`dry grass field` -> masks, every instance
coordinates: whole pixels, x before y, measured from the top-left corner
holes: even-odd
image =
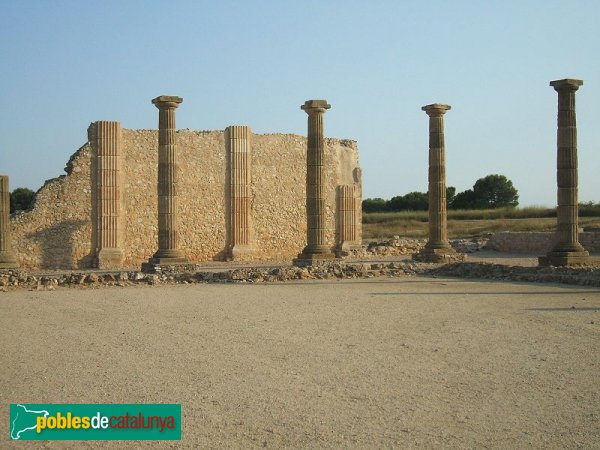
[[[448,232],[450,238],[473,237],[503,231],[553,231],[556,227],[556,216],[552,217],[553,210],[538,208],[522,208],[524,209],[474,210],[449,210],[448,215]],[[426,238],[428,234],[427,211],[396,212],[363,213],[363,239],[366,240],[390,238],[395,235],[413,238]],[[593,215],[580,217],[579,221],[580,227],[600,227],[600,215],[594,210]]]

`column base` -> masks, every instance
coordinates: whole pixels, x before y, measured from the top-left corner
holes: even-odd
[[[467,255],[463,253],[458,253],[450,246],[446,248],[428,248],[426,247],[418,253],[412,254],[412,259],[419,262],[442,263],[461,262],[467,260]]]
[[[116,269],[121,268],[124,256],[123,251],[118,248],[103,248],[97,252],[93,263],[95,268],[102,269]]]
[[[142,264],[141,271],[147,273],[152,273],[161,272],[161,266],[176,266],[180,265],[185,266],[189,266],[189,262],[181,250],[167,249],[159,249],[147,262]]]
[[[246,260],[252,258],[247,258],[256,252],[256,247],[251,244],[237,244],[229,247],[225,249],[224,254],[224,260],[227,261]]]
[[[147,262],[149,263],[162,265],[169,264],[174,264],[187,263],[188,259],[185,257],[153,257]]]
[[[0,269],[9,269],[18,268],[19,264],[13,252],[4,251],[0,251]]]
[[[308,245],[292,262],[294,266],[308,266],[317,265],[325,262],[332,261],[336,259],[336,257],[330,249],[326,248],[310,248]]]
[[[163,258],[159,260],[152,258],[148,262],[142,263],[141,268],[142,273],[155,273],[185,271],[189,271],[195,264],[190,264],[188,260],[184,258],[178,260],[170,259]]]
[[[356,242],[352,241],[346,241],[337,245],[335,249],[335,256],[338,258],[349,256],[353,252],[355,252],[362,249],[362,245]]]
[[[152,257],[149,262],[157,264],[182,263],[189,262],[182,250],[176,249],[159,249]]]
[[[590,257],[589,253],[584,250],[582,251],[551,251],[545,256],[539,257],[538,260],[540,266],[571,266],[594,265],[599,263],[599,259]]]

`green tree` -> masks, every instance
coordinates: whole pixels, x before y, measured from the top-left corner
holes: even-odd
[[[491,209],[507,207],[516,207],[518,204],[518,190],[513,186],[512,182],[502,175],[492,174],[477,180],[472,189],[464,191],[456,195],[450,205],[451,209]]]
[[[417,211],[422,210],[427,210],[429,206],[429,202],[428,193],[418,192],[410,192],[404,196],[404,200],[406,205],[405,210]]]
[[[390,199],[387,203],[388,205],[388,209],[391,211],[400,211],[404,210],[406,205],[404,201],[404,196],[400,195],[401,196],[395,196]]]
[[[388,202],[381,198],[369,198],[362,201],[362,208],[363,212],[383,212],[388,210]]]
[[[474,209],[478,208],[476,198],[474,193],[472,189],[470,189],[465,191],[458,193],[450,204],[450,209]]]
[[[10,212],[13,213],[17,211],[26,211],[32,208],[35,200],[35,193],[31,189],[25,188],[16,188],[11,192],[10,197]]]
[[[393,197],[388,203],[388,209],[391,211],[421,211],[428,210],[429,204],[428,192],[411,192],[405,195]],[[456,188],[449,185],[446,190],[447,205],[451,203],[455,196]]]
[[[390,210],[395,211],[405,211],[409,210],[413,211],[426,210],[428,209],[428,194],[421,192],[411,192],[403,196],[398,196],[394,197],[388,202]]]
[[[447,206],[451,205],[453,201],[456,196],[456,188],[452,186],[448,186],[446,189],[446,194]]]
[[[518,200],[519,196],[517,190],[513,185],[512,181],[508,180],[504,175],[493,174],[477,180],[473,187],[473,191],[475,195],[478,208],[487,209],[491,209],[507,207],[514,207],[518,206]]]

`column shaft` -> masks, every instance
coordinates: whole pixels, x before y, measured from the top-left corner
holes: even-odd
[[[226,157],[227,162],[226,183],[227,192],[226,211],[226,242],[225,257],[230,260],[237,259],[253,250],[251,243],[251,201],[250,194],[251,172],[250,142],[251,130],[248,126],[231,126],[225,129]]]
[[[336,197],[337,203],[336,207],[337,223],[337,235],[336,256],[347,256],[351,250],[355,250],[360,248],[357,223],[357,187],[354,185],[339,185],[337,188]]]
[[[428,181],[428,197],[429,209],[428,213],[429,239],[424,249],[420,253],[413,255],[414,259],[431,262],[443,262],[464,260],[466,255],[456,253],[449,243],[447,231],[447,210],[446,187],[445,154],[444,129],[444,114],[452,107],[442,104],[433,104],[422,107],[429,117],[429,158]]]
[[[309,115],[308,122],[308,141],[307,164],[307,207],[308,229],[312,232],[307,235],[309,245],[313,251],[326,251],[325,244],[325,204],[323,170],[324,147],[323,124],[324,112],[319,111]]]
[[[557,142],[557,194],[558,244],[555,250],[568,251],[582,251],[583,248],[578,241],[578,182],[577,137],[575,103],[575,90],[569,89],[558,89]]]
[[[308,115],[307,164],[306,187],[307,235],[307,245],[295,261],[301,264],[311,263],[318,260],[335,258],[330,248],[327,244],[326,233],[327,230],[325,201],[326,202],[324,171],[324,115],[325,111],[331,107],[325,100],[309,100],[301,107]]]
[[[446,192],[445,157],[444,128],[443,113],[439,114],[430,114],[429,121],[429,173],[428,177],[429,219],[429,240],[427,244],[428,248],[449,248],[447,233],[447,215]]]
[[[0,176],[0,269],[13,268],[17,268],[18,264],[15,256],[12,250],[10,226],[10,201],[9,178],[8,176]]]
[[[182,250],[179,249],[178,222],[178,167],[176,145],[176,130],[175,113],[176,109],[182,101],[181,97],[167,96],[160,96],[152,101],[159,110],[159,140],[158,157],[159,161],[158,172],[158,248],[151,261],[156,264],[169,263],[182,263],[187,261]]]
[[[578,238],[578,171],[577,148],[577,135],[575,101],[575,93],[583,83],[581,80],[566,79],[549,82],[558,94],[557,136],[557,243],[547,256],[540,258],[540,265],[569,265],[584,264],[589,261],[589,254],[580,244]]]
[[[94,266],[103,269],[120,267],[123,259],[123,252],[121,248],[121,207],[122,203],[121,190],[121,127],[119,122],[111,121],[99,121],[90,125],[88,130],[89,140],[93,148],[92,165],[92,196],[93,212],[92,216],[93,236],[93,247],[95,251]]]

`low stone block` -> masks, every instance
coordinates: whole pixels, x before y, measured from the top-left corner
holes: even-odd
[[[467,260],[467,255],[463,253],[457,253],[454,249],[450,248],[434,249],[429,248],[425,248],[420,252],[412,255],[412,259],[419,262],[440,263],[461,262]]]

